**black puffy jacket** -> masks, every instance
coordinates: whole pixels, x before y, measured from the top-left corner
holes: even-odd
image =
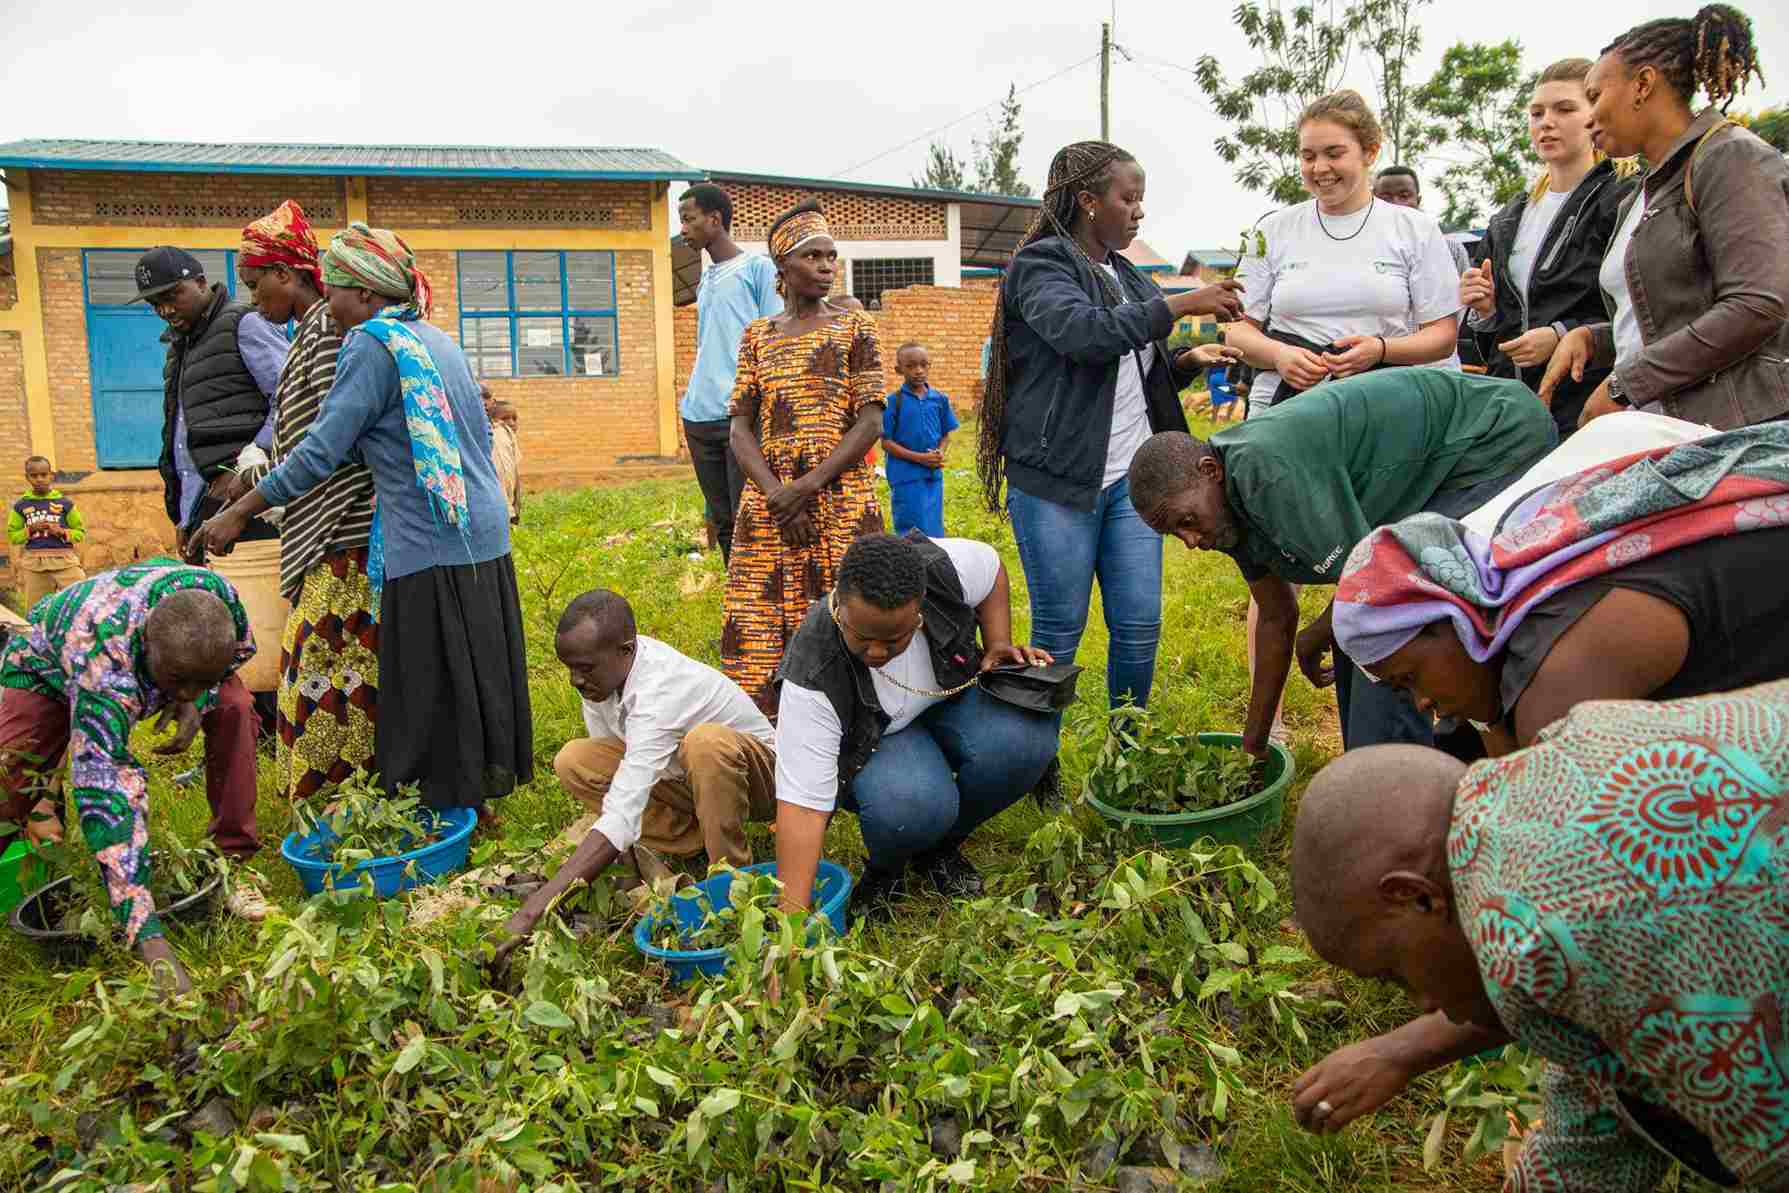
[[[180,483],[173,456],[177,403],[185,418],[188,451],[206,483],[234,464],[242,448],[253,439],[268,417],[269,401],[240,355],[237,334],[242,317],[253,309],[248,304],[230,300],[222,283],[214,283],[212,304],[199,324],[184,334],[164,333],[168,347],[164,370],[164,427],[159,469],[163,479],[166,508],[176,527],[181,524],[179,505]]]
[[[1080,510],[1092,510],[1101,490],[1112,423],[1118,367],[1135,368],[1134,353],[1154,343],[1156,353],[1144,385],[1151,431],[1188,430],[1178,391],[1197,371],[1178,377],[1164,341],[1176,322],[1160,289],[1125,258],[1114,253],[1111,261],[1128,303],[1112,307],[1092,268],[1074,247],[1051,235],[1025,247],[1015,255],[1001,283],[1008,367],[1002,444],[1009,484],[1020,491]]]
[[[1518,292],[1509,271],[1509,260],[1528,201],[1527,193],[1516,196],[1490,220],[1486,233],[1498,305],[1490,324],[1471,323],[1473,312],[1464,312],[1491,375],[1519,379],[1537,391],[1546,368],[1544,364],[1521,371],[1497,346],[1537,327],[1554,326],[1560,333],[1608,321],[1597,276],[1607,247],[1618,225],[1620,205],[1638,183],[1637,175],[1605,158],[1583,178],[1554,217],[1538,251],[1526,295]],[[1584,402],[1607,375],[1607,371],[1587,371],[1581,383],[1567,377],[1556,392],[1551,408],[1563,437],[1575,431]]]

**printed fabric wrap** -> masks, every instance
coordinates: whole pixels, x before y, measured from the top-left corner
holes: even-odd
[[[358,327],[386,347],[396,362],[407,430],[410,437],[416,483],[424,489],[437,525],[443,522],[456,528],[470,556],[470,513],[461,461],[459,435],[443,379],[427,347],[407,324],[421,317],[414,303],[388,307]],[[372,590],[373,612],[377,617],[385,576],[381,512],[375,507],[369,539],[367,573]]]
[[[793,216],[778,227],[768,245],[772,257],[779,260],[803,243],[816,237],[831,235],[829,226],[823,214],[818,211],[806,211]]]
[[[1456,790],[1446,845],[1458,917],[1497,1017],[1514,1040],[1547,1060],[1540,1128],[1529,1133],[1506,1188],[1530,1193],[1559,1190],[1635,1193],[1655,1189],[1675,1157],[1711,1179],[1759,1190],[1789,1188],[1789,902],[1789,681],[1679,701],[1585,701],[1543,731],[1528,749],[1473,765]]]
[[[1370,667],[1399,649],[1427,625],[1448,617],[1471,658],[1483,662],[1498,654],[1534,604],[1570,586],[1665,552],[1713,537],[1789,524],[1789,423],[1768,423],[1629,455],[1544,485],[1512,506],[1489,541],[1460,523],[1436,514],[1420,514],[1372,532],[1351,553],[1336,592],[1332,624],[1339,648],[1358,664]]]
[[[292,200],[286,200],[272,212],[244,228],[238,255],[238,265],[257,269],[280,265],[307,275],[318,288],[322,289],[322,277],[318,243],[300,205]]]
[[[323,279],[329,285],[363,289],[398,300],[400,307],[413,312],[412,318],[427,318],[432,311],[432,286],[426,274],[416,266],[414,254],[403,239],[389,230],[373,228],[361,221],[356,221],[332,239],[322,262]]]

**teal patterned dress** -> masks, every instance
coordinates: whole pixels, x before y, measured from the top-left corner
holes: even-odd
[[[97,575],[38,602],[31,612],[29,630],[15,635],[0,654],[0,686],[28,691],[68,705],[71,794],[84,836],[102,870],[113,912],[131,944],[162,933],[149,887],[147,775],[130,750],[130,731],[139,720],[159,714],[172,700],[156,687],[147,662],[144,626],[152,609],[167,595],[189,588],[211,592],[230,608],[238,634],[237,667],[252,657],[256,649],[246,614],[232,585],[214,572],[157,558]],[[214,690],[197,701],[202,712],[216,699]]]
[[[1789,1188],[1789,720],[1789,680],[1736,692],[1671,702],[1586,702],[1542,733],[1531,748],[1473,766],[1456,796],[1447,850],[1459,914],[1498,1017],[1516,1040],[1550,1062],[1543,1083],[1543,1126],[1529,1136],[1508,1184],[1516,1190],[1594,1189],[1614,1193],[1652,1189],[1670,1166],[1666,1151],[1718,1182],[1773,1190]]]

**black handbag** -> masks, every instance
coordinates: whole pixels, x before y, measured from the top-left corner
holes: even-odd
[[[1084,668],[1072,663],[1056,662],[1042,665],[1009,664],[993,668],[979,675],[980,686],[986,695],[1016,707],[1042,713],[1054,713],[1074,702],[1078,677]]]

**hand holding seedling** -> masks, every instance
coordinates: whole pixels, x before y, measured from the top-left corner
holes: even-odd
[[[201,726],[201,716],[195,704],[186,700],[167,705],[153,725],[153,732],[159,734],[173,727],[175,731],[174,736],[167,742],[154,748],[154,753],[161,755],[183,755],[190,746]]]
[[[505,938],[497,947],[489,963],[493,972],[502,971],[511,955],[530,935],[553,902],[575,882],[586,881],[617,860],[621,854],[602,832],[593,828],[578,846],[570,858],[550,879],[531,895],[504,926]]]

